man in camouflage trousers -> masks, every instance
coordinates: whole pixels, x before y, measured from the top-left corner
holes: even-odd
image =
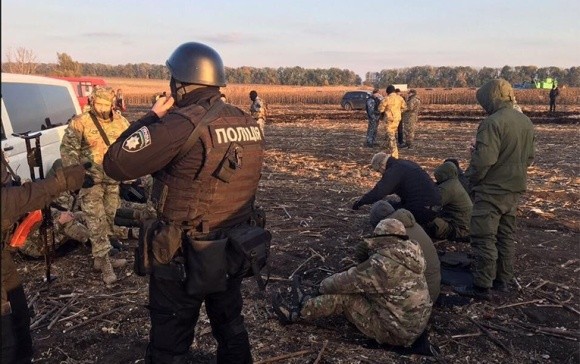
[[[56,249],[68,241],[73,240],[82,243],[87,243],[89,239],[89,232],[85,218],[85,213],[82,211],[71,211],[72,201],[73,198],[70,193],[65,192],[55,201],[58,205],[67,210],[64,211],[52,207],[51,210],[54,227],[54,249]],[[31,257],[38,258],[44,256],[44,248],[39,229],[34,229],[27,238],[25,244],[19,249],[22,253]]]
[[[406,110],[402,113],[403,133],[404,137],[403,138],[404,142],[401,148],[410,148],[413,146],[416,126],[418,120],[418,116],[420,109],[421,102],[417,95],[416,90],[412,89],[409,92],[409,96],[406,102],[407,106]]]
[[[356,257],[360,264],[344,272],[335,274],[322,281],[318,291],[321,295],[304,299],[298,316],[308,320],[342,314],[364,334],[382,344],[407,347],[411,346],[424,331],[431,314],[432,304],[424,274],[425,268],[425,261],[421,248],[418,243],[408,239],[404,226],[400,221],[393,219],[384,219],[375,228],[373,237],[367,238],[356,247]]]
[[[119,113],[114,111],[115,92],[112,88],[105,87],[94,90],[91,99],[90,110],[72,119],[64,134],[60,150],[64,167],[88,161],[92,163],[89,173],[94,179],[95,185],[88,189],[81,189],[79,196],[81,208],[86,213],[86,219],[89,230],[95,269],[101,271],[103,281],[108,285],[118,280],[112,267],[123,267],[127,262],[123,259],[109,259],[109,253],[111,246],[109,239],[113,234],[114,217],[120,202],[119,191],[119,183],[106,175],[102,166],[104,156],[110,143],[114,142],[125,129],[129,126],[129,122]],[[142,135],[140,139],[136,139],[133,143],[151,143],[149,135]]]
[[[249,95],[250,99],[252,102],[250,106],[250,113],[253,118],[257,121],[263,136],[264,134],[264,130],[266,118],[266,107],[264,103],[255,90],[252,90]]]
[[[401,120],[401,112],[407,108],[406,103],[404,99],[395,92],[396,88],[392,85],[389,85],[386,90],[388,96],[383,99],[379,105],[378,111],[384,116],[382,116],[386,121],[387,147],[386,153],[390,154],[396,158],[398,158],[397,134],[398,127]]]

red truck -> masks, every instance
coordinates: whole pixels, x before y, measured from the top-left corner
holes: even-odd
[[[105,80],[101,78],[91,77],[53,77],[60,79],[68,81],[72,84],[74,90],[78,98],[79,104],[83,110],[87,104],[88,106],[88,99],[93,90],[97,86],[106,86]]]

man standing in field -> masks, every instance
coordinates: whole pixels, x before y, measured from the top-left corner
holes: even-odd
[[[79,196],[81,203],[81,209],[85,212],[86,220],[89,229],[94,261],[94,269],[102,272],[102,280],[107,284],[113,283],[118,279],[112,268],[126,265],[126,259],[109,259],[109,253],[111,246],[110,239],[113,235],[114,218],[116,211],[120,204],[119,183],[105,174],[102,164],[104,156],[110,144],[116,140],[129,125],[128,121],[119,113],[114,110],[115,92],[112,88],[106,87],[94,90],[91,99],[90,110],[74,118],[65,130],[60,149],[63,165],[68,166],[90,161],[92,165],[88,170],[95,183],[94,187],[81,189]],[[144,140],[149,136],[143,135]]]
[[[550,103],[549,110],[550,113],[556,111],[556,99],[559,95],[559,91],[558,86],[554,85],[553,85],[551,90],[549,94]]]
[[[375,88],[372,94],[366,101],[366,109],[368,121],[368,126],[366,138],[366,147],[372,147],[375,145],[375,141],[377,132],[380,115],[380,112],[378,111],[378,107],[383,98],[381,94],[379,93],[379,89]]]
[[[257,121],[263,136],[264,134],[264,130],[266,118],[266,107],[264,103],[255,90],[252,90],[249,95],[250,99],[252,102],[250,106],[250,113],[253,118]]]
[[[402,116],[403,134],[403,143],[402,148],[412,148],[414,141],[415,130],[421,103],[420,99],[417,96],[416,90],[412,89],[409,92],[407,103],[407,109],[403,112]]]
[[[398,126],[401,120],[401,112],[407,108],[406,103],[404,99],[396,93],[394,85],[389,85],[386,89],[387,97],[380,102],[378,111],[382,113],[386,121],[387,147],[386,153],[391,155],[396,158],[398,158],[397,135]]]
[[[478,127],[475,145],[466,174],[470,182],[474,203],[470,226],[471,245],[474,257],[471,267],[475,284],[471,287],[457,287],[456,292],[462,295],[480,299],[490,300],[489,288],[505,292],[509,291],[508,284],[513,279],[514,235],[517,208],[521,194],[526,190],[527,169],[532,163],[534,156],[534,132],[533,125],[529,118],[513,108],[514,93],[510,84],[505,79],[494,79],[483,85],[476,93],[477,100],[489,115]]]

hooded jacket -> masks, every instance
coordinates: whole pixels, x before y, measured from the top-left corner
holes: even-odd
[[[534,158],[534,132],[533,125],[528,117],[513,108],[515,97],[511,85],[503,79],[495,79],[483,85],[476,93],[477,100],[489,115],[486,119],[481,122],[477,130],[475,150],[472,154],[470,164],[466,172],[472,191],[493,194],[520,193],[526,190],[527,167],[531,165]]]
[[[407,234],[411,240],[418,242],[424,255],[426,266],[424,274],[428,287],[429,292],[432,302],[436,302],[438,298],[440,291],[441,274],[440,269],[440,263],[437,252],[431,238],[427,234],[421,226],[416,222],[412,213],[405,209],[398,209],[388,216],[388,218],[398,219],[405,227]]]
[[[461,184],[458,178],[458,172],[456,166],[451,162],[445,162],[434,170],[434,175],[441,194],[442,208],[440,217],[449,223],[455,228],[457,236],[466,236],[468,235],[473,204],[468,194]]]

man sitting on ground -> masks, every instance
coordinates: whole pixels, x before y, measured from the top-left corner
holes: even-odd
[[[378,224],[372,237],[366,238],[356,247],[356,259],[361,263],[343,272],[332,275],[321,282],[319,289],[320,295],[314,297],[304,296],[299,304],[286,312],[282,311],[279,296],[274,300],[274,310],[283,322],[288,323],[296,322],[300,317],[307,320],[342,314],[366,336],[373,339],[380,344],[388,344],[396,346],[411,347],[420,336],[425,338],[424,332],[432,310],[432,305],[424,275],[425,263],[423,253],[418,243],[408,239],[404,226],[400,221],[393,219],[385,219]]]
[[[439,239],[444,239],[462,241],[468,241],[469,237],[469,228],[473,204],[467,192],[463,187],[458,179],[458,172],[455,164],[449,161],[444,163],[435,169],[434,175],[441,194],[442,204],[442,208],[438,216],[432,223],[427,226],[427,230],[430,236]]]
[[[430,296],[433,303],[437,302],[440,292],[441,277],[440,262],[437,251],[431,239],[423,229],[416,221],[412,213],[405,209],[401,209],[395,210],[389,202],[382,200],[377,202],[371,207],[370,218],[370,223],[374,228],[382,220],[386,218],[396,219],[403,223],[410,239],[418,242],[423,252],[426,264],[425,277],[428,287]]]

